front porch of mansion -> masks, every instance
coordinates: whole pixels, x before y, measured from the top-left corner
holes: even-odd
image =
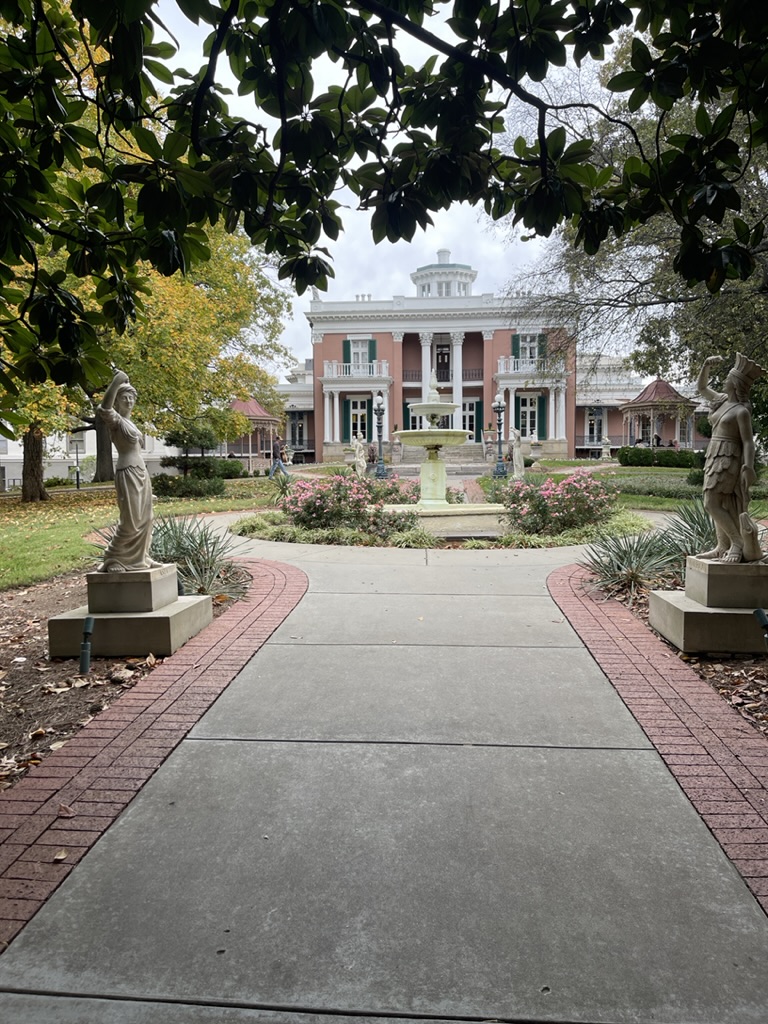
[[[520,431],[524,453],[529,454],[532,446],[544,457],[566,457],[568,453],[566,399],[566,375],[562,364],[531,353],[497,358],[495,366],[485,364],[482,332],[475,338],[458,335],[405,335],[395,367],[388,360],[375,358],[375,343],[370,339],[370,359],[324,360],[322,376],[317,379],[322,412],[322,459],[327,462],[341,461],[354,435],[361,434],[368,444],[377,442],[377,426],[373,403],[379,394],[383,399],[382,436],[387,452],[399,429],[420,429],[420,417],[412,416],[409,405],[426,400],[431,375],[434,369],[441,399],[457,407],[442,425],[467,432],[467,461],[473,461],[469,451],[474,445],[482,456],[488,442],[496,443],[498,419],[493,407],[498,395],[504,403],[501,427],[505,451],[513,428]],[[451,454],[461,460],[462,448]]]

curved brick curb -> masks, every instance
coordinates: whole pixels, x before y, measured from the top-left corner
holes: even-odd
[[[242,564],[254,578],[248,594],[128,691],[11,789],[0,794],[0,953],[29,920],[228,685],[299,602],[308,588],[307,576],[297,568],[275,562],[243,558]]]
[[[621,603],[592,595],[583,586],[590,573],[574,565],[555,570],[546,581],[551,595],[629,709],[762,906],[768,913],[768,739],[749,724]]]

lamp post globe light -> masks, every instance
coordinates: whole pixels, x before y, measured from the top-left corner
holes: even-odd
[[[388,475],[383,456],[383,418],[385,405],[382,394],[379,392],[376,397],[373,404],[373,408],[376,418],[376,422],[378,446],[378,457],[375,474],[376,479],[386,479]]]
[[[503,416],[506,406],[500,391],[496,394],[492,409],[496,413],[497,421],[497,462],[492,474],[493,478],[506,478],[508,474],[507,468],[502,455],[502,442]]]

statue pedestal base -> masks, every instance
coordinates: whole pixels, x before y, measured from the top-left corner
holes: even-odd
[[[687,653],[765,653],[765,641],[752,613],[756,607],[768,607],[768,565],[757,563],[728,564],[690,557],[686,560],[686,591],[652,591],[649,598],[649,624],[680,650]]]
[[[170,655],[212,621],[212,601],[210,596],[179,597],[176,566],[171,564],[148,570],[126,573],[87,573],[88,604],[48,620],[49,651],[51,657],[75,657],[80,655],[85,619],[89,616],[94,619],[90,653],[95,657],[145,656],[150,653],[160,657]]]

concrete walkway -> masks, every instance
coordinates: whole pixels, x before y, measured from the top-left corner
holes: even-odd
[[[310,547],[249,542],[248,549],[274,576],[282,567],[297,599],[303,572],[309,589],[282,623],[254,638],[248,661],[248,629],[216,633],[217,657],[204,633],[148,678],[177,662],[203,689],[222,658],[243,659],[235,678],[175,749],[0,957],[0,1018],[42,1024],[235,1024],[410,1019],[617,1024],[744,1024],[768,1020],[768,917],[547,589],[548,576],[576,561],[577,549],[534,551],[428,551]],[[109,744],[95,753],[88,769],[94,786]],[[48,813],[62,794],[52,792],[34,813]],[[131,763],[129,743],[113,767]],[[77,817],[51,826],[72,829]]]

